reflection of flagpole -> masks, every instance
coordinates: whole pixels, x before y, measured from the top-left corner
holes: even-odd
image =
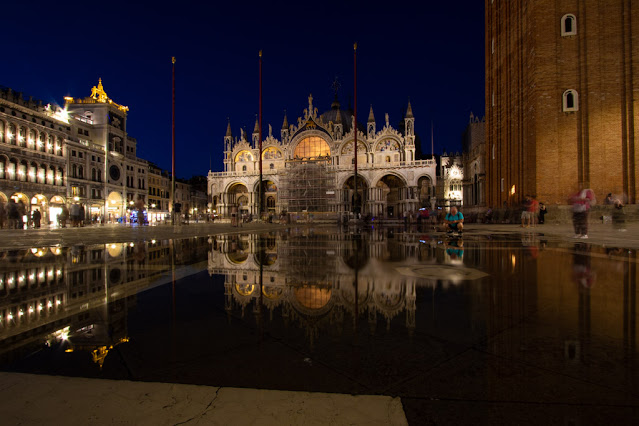
[[[259,206],[258,219],[262,219],[263,203],[263,185],[262,181],[263,177],[262,152],[262,52],[260,49],[259,54],[259,137],[259,149],[258,153],[259,157],[259,179],[258,194],[259,198],[258,205]]]
[[[357,184],[358,176],[358,166],[357,139],[357,58],[356,54],[357,46],[357,42],[354,45],[354,115],[353,113],[354,121],[353,125],[354,141],[354,188],[353,209],[355,216],[356,220],[358,211],[357,207],[358,205],[358,182]]]

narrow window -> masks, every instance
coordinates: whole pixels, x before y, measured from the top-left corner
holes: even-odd
[[[572,89],[567,89],[563,94],[562,104],[562,108],[564,112],[569,112],[578,111],[579,107],[578,94],[576,90]]]
[[[568,36],[572,36],[577,34],[577,24],[576,17],[571,14],[567,14],[562,17],[561,22],[561,36],[565,37]]]

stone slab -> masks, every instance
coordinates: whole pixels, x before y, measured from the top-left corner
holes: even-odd
[[[254,425],[408,425],[400,399],[386,396],[299,392],[217,387],[175,384],[105,380],[12,373],[0,373],[0,417],[6,425],[30,425],[53,424],[77,425],[100,424],[123,425]]]

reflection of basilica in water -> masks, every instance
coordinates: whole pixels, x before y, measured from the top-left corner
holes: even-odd
[[[59,246],[0,252],[0,360],[9,361],[43,344],[64,342],[68,352],[81,350],[90,352],[95,363],[101,366],[109,350],[115,345],[128,341],[127,330],[127,311],[136,304],[136,293],[166,282],[172,265],[167,261],[173,250],[176,266],[188,265],[190,260],[198,256],[203,259],[202,251],[207,249],[206,238],[192,238],[181,241],[172,248],[170,241],[129,242],[86,246],[80,245],[67,248]]]
[[[225,280],[226,307],[228,311],[239,309],[243,317],[247,308],[259,313],[265,308],[271,317],[278,308],[283,317],[297,322],[306,329],[312,341],[321,326],[341,327],[348,316],[354,321],[366,320],[373,331],[381,319],[389,329],[392,320],[400,318],[410,333],[415,328],[416,290],[419,286],[444,287],[484,276],[481,272],[463,267],[460,257],[464,252],[457,247],[452,252],[449,246],[436,240],[425,241],[418,234],[402,233],[395,235],[390,230],[376,231],[362,235],[342,234],[320,229],[277,235],[262,235],[248,234],[216,236],[212,241],[212,249],[209,256],[209,273],[223,275]],[[465,276],[450,271],[469,271]]]

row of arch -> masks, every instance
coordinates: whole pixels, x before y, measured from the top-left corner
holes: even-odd
[[[64,180],[65,174],[63,166],[41,163],[32,160],[28,161],[24,159],[20,160],[15,158],[10,158],[4,155],[0,155],[0,180],[19,181],[46,184],[57,186],[65,186]]]
[[[358,176],[357,189],[357,195],[355,191],[355,180],[353,176],[346,177],[342,183],[332,190],[333,195],[327,196],[326,201],[311,200],[307,202],[301,202],[291,199],[287,201],[280,198],[277,185],[273,181],[264,180],[264,194],[265,210],[270,213],[276,214],[283,209],[293,212],[300,212],[298,204],[308,206],[302,210],[340,213],[352,211],[354,206],[356,211],[376,217],[398,218],[405,212],[413,212],[422,207],[430,207],[431,200],[435,195],[435,190],[432,178],[427,175],[421,176],[417,181],[417,186],[409,186],[402,176],[389,173],[378,179],[372,187],[363,175]],[[236,211],[243,213],[256,213],[259,205],[258,194],[258,182],[251,186],[243,182],[233,181],[221,192],[217,193],[212,185],[210,189],[212,207],[224,217]]]
[[[400,187],[406,187],[409,185],[401,175],[393,173],[387,173],[376,181],[374,186],[380,186],[382,183],[395,188]],[[428,175],[424,175],[417,179],[417,186],[420,188],[424,187],[428,188],[432,188],[432,178]],[[234,181],[229,183],[223,191],[229,193],[236,192],[233,188],[243,187],[248,192],[248,186],[242,182]],[[266,193],[271,192],[276,192],[277,186],[276,182],[269,180],[264,180],[265,190]],[[354,176],[348,176],[337,186],[342,187],[349,187],[354,188]],[[369,181],[364,175],[358,174],[358,185],[364,185],[364,187],[372,187]],[[255,182],[253,191],[258,191],[258,182]],[[210,193],[214,193],[214,189],[212,186],[209,191]],[[274,188],[270,192],[269,188]]]
[[[0,143],[6,143],[12,145],[30,149],[40,152],[54,155],[63,156],[63,141],[62,137],[53,135],[49,133],[10,122],[6,122],[0,119]]]

